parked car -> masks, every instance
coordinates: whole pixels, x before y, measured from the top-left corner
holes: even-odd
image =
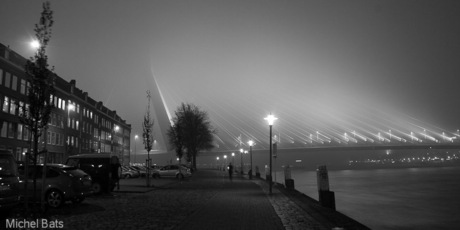
[[[145,177],[147,173],[147,167],[143,166],[132,166],[130,167],[134,170],[137,170],[139,173],[141,177]]]
[[[90,154],[83,154],[71,156],[67,159],[66,164],[72,166],[74,166],[82,170],[91,176],[92,180],[92,188],[95,194],[98,194],[104,192],[109,192],[113,191],[121,176],[121,169],[118,157],[110,154],[104,154],[92,153]]]
[[[135,178],[140,176],[139,172],[138,171],[131,168],[127,166],[121,166],[122,173],[121,174],[122,176],[120,177],[125,178]]]
[[[16,206],[19,202],[19,192],[18,188],[19,184],[19,176],[16,162],[12,154],[7,151],[0,150],[0,211],[4,211],[7,212]]]
[[[189,168],[179,165],[167,165],[162,167],[161,167],[157,170],[154,171],[152,176],[155,178],[168,177],[174,177],[180,179],[182,179],[186,177],[190,177],[192,174],[191,175],[191,171]]]
[[[59,207],[67,201],[71,201],[75,203],[81,203],[84,199],[92,194],[91,185],[92,183],[91,176],[76,167],[60,164],[48,164],[46,167],[45,191],[42,193],[42,185],[43,165],[36,165],[38,166],[29,165],[28,171],[27,190],[26,194],[24,183],[25,183],[25,165],[19,167],[19,172],[21,180],[19,189],[22,197],[26,196],[33,201],[40,201],[42,194],[45,194],[45,200],[48,206],[55,208]],[[34,189],[33,178],[35,172],[36,178],[36,195],[33,194]]]

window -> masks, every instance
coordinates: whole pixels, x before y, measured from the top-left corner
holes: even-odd
[[[11,74],[9,72],[5,72],[5,87],[10,88],[11,86]]]
[[[10,114],[16,115],[17,104],[15,99],[11,99],[10,106]]]
[[[30,82],[27,82],[26,85],[26,95],[30,94],[29,93],[29,88],[31,87]]]
[[[20,101],[19,102],[19,106],[18,110],[19,108],[19,112],[18,115],[21,116],[22,116],[24,111],[24,102]]]
[[[23,129],[24,133],[23,138],[25,141],[29,140],[29,128],[26,126],[22,127],[25,129]]]
[[[0,85],[4,84],[3,83],[3,69],[0,69]]]
[[[17,91],[17,79],[18,81],[17,76],[13,75],[12,78],[12,89],[15,91]]]
[[[47,140],[47,144],[51,144],[51,140],[52,138],[51,133],[49,130],[47,133],[47,138],[46,136]]]
[[[3,137],[7,137],[7,132],[8,122],[5,121],[4,120],[2,125],[1,128],[0,136]]]
[[[51,134],[51,143],[52,145],[56,145],[56,134],[57,133],[53,132]]]
[[[8,123],[8,132],[7,130],[8,134],[8,138],[15,138],[15,124],[13,123]]]
[[[25,95],[26,93],[26,81],[23,79],[21,79],[20,82],[21,83],[20,88],[20,93]]]
[[[58,108],[62,109],[62,99],[60,98],[58,98]]]
[[[60,136],[62,136],[58,133],[56,133],[56,139],[55,144],[57,145],[61,145],[60,140],[61,139]]]
[[[22,134],[23,136],[23,126],[22,124],[18,124],[17,129],[17,139],[21,140],[23,139]]]
[[[9,111],[9,97],[5,96],[4,98],[3,109],[2,107],[3,112],[8,113]]]

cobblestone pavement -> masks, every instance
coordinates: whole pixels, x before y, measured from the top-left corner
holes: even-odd
[[[285,229],[290,230],[319,229],[317,230],[329,229],[321,223],[314,219],[311,215],[300,208],[297,204],[292,201],[287,197],[280,192],[276,187],[272,187],[272,195],[268,195],[269,193],[269,188],[268,184],[264,181],[258,180],[254,180],[255,183],[259,185],[263,189],[275,211],[281,220]]]
[[[213,170],[200,170],[192,177],[181,182],[167,184],[163,187],[141,193],[115,193],[108,195],[90,197],[81,204],[66,203],[61,209],[49,211],[50,221],[61,221],[66,229],[182,229],[269,229],[327,229],[275,188],[272,196],[268,195],[268,186],[263,180],[249,180],[242,177],[237,177],[230,181],[224,172]]]

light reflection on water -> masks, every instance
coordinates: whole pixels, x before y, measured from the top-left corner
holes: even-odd
[[[460,213],[458,209],[460,205],[460,167],[444,167],[442,168],[419,168],[397,169],[355,170],[349,170],[329,171],[330,188],[335,194],[337,210],[355,219],[373,229],[456,229],[460,224]],[[315,199],[318,199],[316,172],[293,169],[292,174],[296,189]],[[277,181],[281,183],[284,179],[283,172],[277,172]]]

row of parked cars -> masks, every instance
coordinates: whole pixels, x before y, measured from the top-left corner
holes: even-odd
[[[148,173],[147,167],[143,166],[122,166],[122,178],[145,177],[150,172],[149,176],[155,178],[159,178],[166,177],[182,179],[188,177],[192,175],[190,168],[185,165],[167,165],[162,167],[156,166],[152,166]]]
[[[83,154],[72,156],[67,159],[66,164],[47,164],[46,172],[43,171],[44,165],[39,165],[35,166],[31,165],[19,164],[15,161],[13,155],[6,151],[0,150],[0,211],[11,209],[27,196],[28,199],[33,202],[40,201],[42,194],[48,206],[57,208],[67,201],[71,201],[75,203],[80,203],[87,197],[94,194],[113,191],[120,177],[127,178],[132,177],[147,176],[147,171],[145,167],[134,166],[130,167],[120,165],[117,157],[109,154]],[[182,178],[191,176],[191,170],[187,167],[183,165],[168,165],[161,167],[152,167],[151,174],[154,178],[168,177]],[[42,192],[42,178],[44,174],[46,178],[43,194]],[[34,175],[36,179],[36,189],[34,189],[33,179]],[[26,174],[29,179],[25,182]]]
[[[8,210],[15,206],[22,200],[28,199],[32,202],[36,202],[40,201],[43,195],[48,206],[53,207],[58,207],[67,201],[71,201],[75,203],[80,203],[87,197],[95,193],[99,193],[105,191],[112,191],[116,182],[118,173],[116,171],[118,159],[109,157],[109,154],[97,154],[79,155],[70,157],[65,164],[47,164],[46,168],[42,165],[27,165],[16,162],[12,154],[4,150],[0,150],[0,211]],[[45,178],[45,184],[43,184],[43,178]]]

